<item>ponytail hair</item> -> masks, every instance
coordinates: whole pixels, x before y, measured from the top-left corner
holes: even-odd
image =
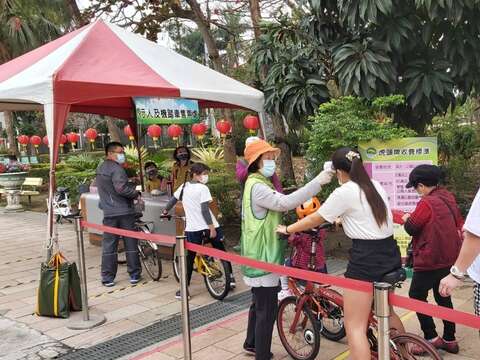
[[[387,221],[387,206],[375,187],[365,169],[360,155],[357,150],[347,147],[343,147],[336,150],[332,157],[332,161],[334,169],[339,170],[343,170],[349,174],[351,181],[355,182],[362,189],[371,208],[375,219],[379,227],[383,226]]]

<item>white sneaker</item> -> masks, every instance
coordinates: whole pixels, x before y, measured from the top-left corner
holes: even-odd
[[[289,289],[284,290],[282,289],[278,294],[278,301],[280,301],[288,297],[293,296],[293,294],[291,290]]]

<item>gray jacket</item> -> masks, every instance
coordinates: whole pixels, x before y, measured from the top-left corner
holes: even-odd
[[[137,198],[139,194],[135,184],[129,182],[126,172],[121,165],[114,161],[107,159],[99,165],[96,172],[96,183],[100,199],[99,208],[103,210],[104,217],[110,217],[134,214],[135,212],[133,204],[133,200]]]

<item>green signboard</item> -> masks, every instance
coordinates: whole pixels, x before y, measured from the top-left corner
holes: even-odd
[[[198,101],[185,99],[173,99],[150,97],[135,97],[134,100],[136,111],[137,123],[146,125],[153,124],[177,124],[186,125],[200,122]]]

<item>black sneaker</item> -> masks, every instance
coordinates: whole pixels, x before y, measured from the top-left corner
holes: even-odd
[[[246,353],[250,355],[255,356],[256,352],[254,347],[245,346],[244,344],[243,348]],[[274,355],[274,354],[270,352],[270,359],[273,359]]]
[[[115,284],[115,282],[113,281],[102,281],[102,285],[106,287],[113,287]]]
[[[175,297],[177,300],[181,300],[182,299],[180,290],[178,290],[175,295]],[[189,301],[191,298],[191,297],[189,294],[188,297]]]
[[[134,276],[136,277],[131,277],[130,280],[130,284],[134,285],[139,283],[142,279],[141,276]]]

